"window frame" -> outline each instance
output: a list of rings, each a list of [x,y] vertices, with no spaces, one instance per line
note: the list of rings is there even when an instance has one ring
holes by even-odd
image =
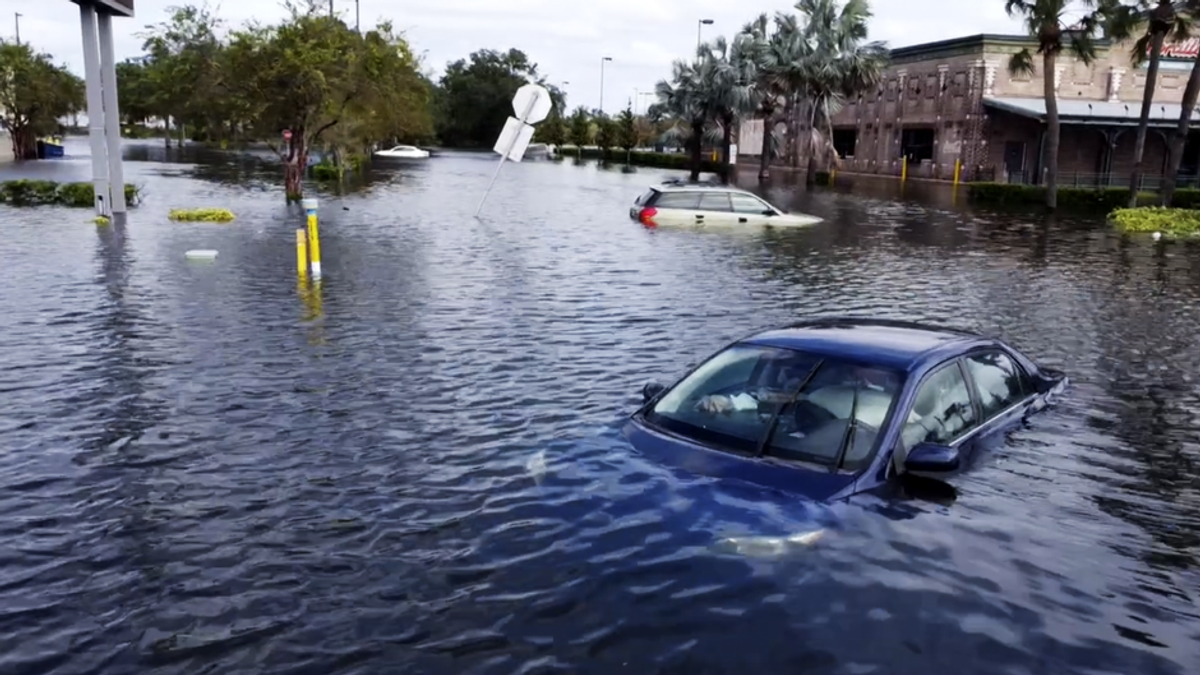
[[[779,215],[779,210],[758,196],[750,193],[736,192],[731,191],[727,193],[730,197],[730,204],[732,213],[744,215],[765,215],[765,212],[769,210],[775,215]],[[733,207],[733,198],[735,195],[743,198],[750,199],[757,202],[762,207],[758,211],[750,212],[739,211]]]
[[[702,191],[695,210],[716,213],[723,213],[734,214],[732,203],[731,193],[727,191]],[[704,207],[704,201],[706,197],[711,198],[724,198],[725,209],[715,209]]]
[[[744,458],[783,466],[800,468],[839,475],[858,475],[873,465],[884,447],[899,410],[900,401],[907,381],[906,373],[874,363],[829,356],[816,352],[740,340],[727,345],[696,365],[657,396],[634,413],[634,417],[657,431],[674,437],[682,441]],[[853,468],[846,468],[845,461],[828,463],[780,457],[771,453],[770,435],[775,430],[768,425],[754,441],[690,424],[655,413],[654,409],[666,394],[674,390],[708,363],[740,345],[770,350],[783,350],[815,358],[822,369],[831,359],[842,364],[884,368],[894,372],[900,379],[899,389],[893,396],[871,449],[860,462],[856,462]],[[750,379],[758,379],[765,365],[759,362],[751,371]],[[759,446],[763,446],[762,456],[757,454]]]
[[[1007,416],[1019,407],[1024,407],[1035,397],[1041,395],[1032,378],[1021,362],[1010,350],[998,345],[992,345],[974,348],[958,357],[968,380],[972,397],[977,400],[977,408],[982,416],[982,403],[979,399],[978,386],[970,372],[970,368],[966,364],[966,360],[973,355],[994,352],[998,352],[1004,355],[1013,364],[1022,383],[1023,395],[1017,400],[989,417],[981,423],[981,427]]]
[[[695,211],[699,210],[700,197],[703,192],[696,190],[680,190],[676,191],[663,191],[653,204],[654,208],[659,209],[663,209],[685,211]],[[663,200],[672,198],[673,197],[680,199],[692,198],[693,200],[690,206],[686,206],[662,205]]]
[[[927,370],[923,377],[914,386],[911,402],[905,408],[899,420],[907,420],[911,414],[923,386],[945,369],[951,367],[957,367],[966,387],[969,396],[974,417],[974,424],[963,431],[948,443],[942,444],[947,447],[956,448],[966,441],[986,425],[988,420],[983,420],[982,410],[974,382],[964,361],[965,354],[960,354],[945,360]],[[893,447],[899,446],[903,439],[904,424],[898,424],[896,429],[897,435]],[[905,455],[912,449],[905,448]]]

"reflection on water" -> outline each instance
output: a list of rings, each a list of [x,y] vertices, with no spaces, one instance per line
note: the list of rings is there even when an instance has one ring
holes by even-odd
[[[627,219],[628,204],[663,172],[529,161],[504,168],[480,221],[470,217],[494,166],[493,156],[449,153],[418,165],[376,166],[341,189],[321,189],[323,278],[297,280],[293,237],[304,215],[283,203],[270,150],[238,154],[128,142],[126,171],[147,197],[124,228],[95,226],[77,209],[0,209],[10,251],[0,310],[7,320],[0,372],[0,529],[0,673],[580,672],[1015,673],[1186,673],[1199,667],[1198,552],[1200,252],[1194,245],[1119,238],[1095,223],[966,210],[951,191],[911,181],[807,192],[781,183],[765,190],[770,200],[826,219],[812,229],[739,233],[647,231]],[[831,313],[941,320],[1002,336],[1073,379],[1069,395],[951,483],[905,483],[889,494],[823,507],[744,485],[722,484],[647,462],[620,440],[619,427],[647,379],[670,380],[735,336],[799,317]],[[169,208],[219,205],[238,214],[232,225],[169,222]],[[66,160],[29,168],[50,177],[88,175],[85,143]],[[192,248],[218,249],[218,259],[199,265],[182,254]],[[748,540],[770,555],[740,554],[719,542]]]

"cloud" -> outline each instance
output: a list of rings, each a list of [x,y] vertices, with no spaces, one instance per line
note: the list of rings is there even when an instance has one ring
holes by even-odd
[[[571,105],[596,106],[600,98],[601,56],[611,56],[613,60],[604,64],[604,103],[609,112],[621,107],[638,91],[650,91],[658,80],[669,75],[672,59],[689,57],[694,51],[699,27],[704,38],[733,34],[758,14],[792,10],[792,0],[765,0],[751,7],[722,0],[608,0],[596,3],[566,3],[559,0],[438,0],[434,2],[387,0],[359,0],[358,9],[364,27],[386,18],[405,33],[431,69],[439,73],[447,63],[482,48],[504,50],[514,47],[525,51],[553,83],[570,82],[565,88]],[[953,3],[942,0],[874,0],[871,38],[902,46],[984,32],[997,33],[1019,32],[1019,23],[1005,16],[1001,0]],[[81,32],[77,9],[63,0],[0,0],[0,22],[7,22],[20,11],[21,38],[82,74]],[[139,55],[144,27],[166,20],[171,6],[188,4],[188,0],[136,0],[137,18],[114,20],[115,48],[119,59]],[[274,21],[286,15],[280,0],[210,0],[209,4],[233,28],[251,19]],[[355,0],[334,0],[335,11],[352,24],[355,17]],[[13,28],[0,23],[0,34],[11,39]],[[713,19],[713,25],[698,26],[699,19]]]

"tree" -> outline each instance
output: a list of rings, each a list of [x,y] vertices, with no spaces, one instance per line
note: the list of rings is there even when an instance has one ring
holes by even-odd
[[[751,38],[751,57],[754,62],[754,75],[751,94],[756,116],[761,119],[763,128],[758,177],[760,181],[768,179],[770,161],[779,143],[775,133],[776,124],[780,121],[780,112],[784,102],[790,94],[788,72],[790,67],[795,61],[794,50],[797,44],[791,31],[795,24],[788,15],[777,14],[772,24],[765,13],[743,28],[742,34]]]
[[[37,137],[54,133],[59,129],[59,119],[83,109],[84,103],[84,82],[63,67],[53,65],[50,55],[35,53],[28,44],[16,44],[0,40],[0,126],[10,133],[14,160],[37,159]]]
[[[1176,13],[1175,0],[1159,0],[1147,15],[1145,32],[1135,43],[1132,56],[1133,65],[1137,67],[1148,61],[1143,97],[1135,140],[1133,167],[1130,180],[1129,208],[1136,207],[1142,181],[1144,148],[1159,68],[1162,48],[1167,36],[1177,40],[1187,39],[1190,35],[1191,17],[1184,13]],[[1128,38],[1134,26],[1141,22],[1138,14],[1147,0],[1139,0],[1139,7],[1121,6],[1110,19],[1108,33],[1114,39]]]
[[[626,151],[626,164],[631,163],[631,155],[632,149],[638,146],[640,142],[640,134],[636,119],[630,107],[628,107],[619,114],[618,122],[617,145]]]
[[[693,64],[677,59],[673,64],[672,79],[658,82],[655,91],[662,110],[673,120],[665,133],[670,138],[683,139],[689,149],[690,157],[690,181],[698,181],[702,163],[702,146],[707,123],[711,117],[708,106],[710,99],[707,93],[707,83],[711,76],[711,62],[699,61]]]
[[[606,115],[599,115],[594,119],[597,126],[595,141],[601,152],[601,156],[603,160],[608,160],[608,150],[613,147],[617,147],[619,140],[619,129],[612,119]]]
[[[513,114],[512,100],[518,88],[529,82],[540,84],[550,92],[555,107],[562,106],[564,99],[562,92],[552,85],[547,84],[534,63],[520,50],[512,49],[504,53],[485,49],[472,53],[467,60],[460,59],[448,65],[438,90],[438,120],[437,133],[443,144],[453,147],[490,147],[498,137],[508,117]]]
[[[220,101],[215,95],[220,57],[223,47],[218,35],[222,22],[206,7],[188,6],[170,8],[170,18],[142,33],[143,49],[147,54],[143,74],[146,82],[148,95],[145,101],[138,100],[166,123],[165,144],[171,146],[171,123],[173,119],[180,130],[180,144],[184,137],[183,125],[191,121],[218,122],[221,116]]]
[[[1057,203],[1057,183],[1060,128],[1056,92],[1056,68],[1058,56],[1066,50],[1087,66],[1096,59],[1095,40],[1105,18],[1116,11],[1116,0],[1079,0],[1084,12],[1077,22],[1070,20],[1068,10],[1072,9],[1073,0],[1006,0],[1005,9],[1009,16],[1022,17],[1028,34],[1037,41],[1036,53],[1041,56],[1041,67],[1046,114],[1046,132],[1044,150],[1045,189],[1047,210],[1055,211]],[[1011,55],[1008,65],[1009,72],[1032,75],[1036,70],[1033,53],[1026,47]]]
[[[732,142],[732,133],[737,121],[744,115],[752,113],[757,106],[753,97],[754,67],[752,56],[752,39],[739,35],[731,43],[720,37],[712,43],[701,48],[702,67],[708,72],[703,95],[708,101],[706,106],[710,112],[713,121],[720,128],[723,166],[722,178],[727,180]]]
[[[128,60],[116,64],[116,75],[120,113],[123,124],[129,125],[143,123],[154,116],[151,98],[154,91],[148,79],[146,67],[140,60]]]
[[[571,116],[569,128],[569,134],[570,142],[577,147],[578,156],[582,158],[582,148],[592,142],[591,121],[587,112],[583,106],[579,106]]]
[[[556,105],[551,111],[546,120],[544,121],[535,128],[534,140],[554,146],[556,149],[565,143],[568,133],[567,127]]]
[[[1167,165],[1160,194],[1160,203],[1164,206],[1170,206],[1177,186],[1177,178],[1192,117],[1200,92],[1200,52],[1194,59],[1190,74],[1182,97],[1181,112],[1177,125],[1168,142],[1168,152]],[[1185,0],[1182,8],[1190,15],[1200,10],[1200,0]]]
[[[838,156],[832,142],[832,118],[842,108],[846,99],[878,85],[887,61],[887,49],[883,42],[867,42],[867,24],[872,14],[867,0],[849,0],[839,7],[839,0],[799,0],[795,7],[805,19],[805,28],[800,38],[810,47],[802,52],[808,57],[801,67],[805,88],[801,94],[806,98],[808,163],[805,182],[811,185],[815,179],[819,157],[824,156],[825,165],[837,164]]]

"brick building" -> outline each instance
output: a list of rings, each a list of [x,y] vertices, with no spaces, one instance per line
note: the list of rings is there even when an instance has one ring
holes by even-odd
[[[1028,37],[984,34],[895,49],[880,88],[850,102],[834,117],[834,144],[843,160],[842,172],[899,174],[903,155],[909,158],[908,176],[950,179],[957,159],[962,161],[964,179],[1039,182],[1045,111],[1040,57],[1035,57],[1037,71],[1031,76],[1009,74],[1008,58],[1023,47],[1037,48]],[[1101,41],[1097,59],[1089,66],[1063,53],[1055,74],[1062,131],[1059,155],[1060,184],[1127,184],[1145,80],[1145,68],[1131,65],[1132,42]],[[1144,155],[1144,165],[1148,187],[1161,178],[1166,156],[1166,139],[1179,120],[1181,95],[1200,43],[1194,39],[1164,48]],[[743,153],[756,151],[761,145],[762,122],[744,125],[738,141]],[[1200,165],[1200,141],[1189,137],[1180,173],[1195,175]]]

